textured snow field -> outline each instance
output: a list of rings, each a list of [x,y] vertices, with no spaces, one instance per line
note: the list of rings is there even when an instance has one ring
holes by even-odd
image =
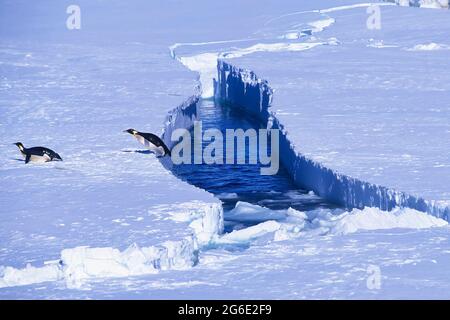
[[[167,112],[189,97],[196,85],[193,75],[172,62],[166,52],[158,53],[158,48],[142,48],[137,45],[132,56],[128,49],[122,53],[118,47],[111,51],[102,49],[59,46],[46,48],[46,52],[31,48],[24,52],[11,46],[2,50],[3,69],[2,119],[7,119],[2,125],[2,156],[5,160],[1,166],[2,191],[0,197],[3,219],[0,225],[1,265],[20,267],[28,263],[39,266],[45,261],[57,259],[61,250],[78,246],[111,247],[123,250],[134,243],[144,247],[161,245],[168,240],[177,241],[189,237],[192,231],[187,225],[211,206],[220,202],[210,195],[179,180],[166,170],[153,155],[149,154],[132,138],[121,131],[131,126],[160,133]],[[51,146],[62,155],[64,162],[41,165],[31,164],[26,166],[10,141],[22,141],[26,146],[41,145]],[[162,111],[149,112],[145,109],[150,104],[157,104]],[[186,213],[194,215],[181,221],[175,216]],[[143,86],[139,73],[150,78]],[[83,50],[88,51],[90,55],[79,56]],[[141,58],[148,59],[147,65],[141,63]],[[28,72],[27,81],[23,80],[24,72]],[[59,52],[54,56],[48,56],[49,52]]]
[[[448,247],[449,229],[445,221],[409,209],[386,213],[375,209],[355,210],[350,213],[342,213],[319,210],[304,213],[290,209],[285,212],[286,218],[280,222],[269,220],[258,225],[227,234],[210,242],[210,246],[200,251],[198,266],[184,270],[166,271],[139,277],[94,277],[83,281],[81,286],[71,287],[63,280],[41,283],[23,287],[4,288],[0,293],[4,298],[150,298],[154,299],[171,298],[284,298],[288,299],[311,298],[448,298],[448,273],[445,268],[450,258]],[[110,259],[107,266],[102,266],[100,259],[106,254],[97,252],[95,264],[97,270],[113,270],[118,267],[112,262],[119,260]],[[373,267],[380,271],[380,287],[374,290],[368,283]],[[267,209],[253,207],[251,211],[253,217],[267,218]],[[238,209],[242,215],[249,213],[249,206],[241,204]],[[34,275],[40,272],[52,275],[45,267],[38,270],[32,270]],[[85,263],[84,270],[94,269],[89,264]],[[130,255],[127,261],[134,262],[136,258]],[[380,229],[370,232],[363,230]]]
[[[324,93],[323,81],[338,82],[340,69],[330,61],[331,51],[339,57],[345,54],[339,43],[355,41],[358,54],[380,55],[392,45],[404,55],[429,54],[433,60],[446,64],[448,29],[428,28],[429,36],[416,41],[416,34],[401,33],[367,42],[364,28],[353,30],[339,24],[351,11],[332,9],[320,13],[316,10],[354,4],[360,1],[327,1],[320,4],[310,1],[285,1],[281,7],[278,1],[262,6],[256,1],[212,4],[208,1],[188,2],[169,1],[141,2],[132,9],[114,0],[106,8],[101,2],[79,1],[83,16],[81,31],[69,31],[64,28],[68,3],[0,1],[0,153],[2,160],[0,171],[0,298],[50,299],[85,298],[289,298],[449,298],[450,229],[445,221],[408,209],[386,213],[370,208],[349,213],[328,210],[305,212],[291,210],[275,212],[241,202],[233,213],[242,220],[249,214],[259,217],[261,224],[220,236],[220,213],[215,206],[219,201],[206,192],[178,180],[122,130],[133,128],[161,133],[167,113],[195,93],[198,75],[188,69],[200,72],[201,84],[207,89],[218,56],[246,65],[276,55],[268,64],[282,68],[283,59],[288,58],[300,66],[329,68],[330,78],[306,72],[317,80],[289,79],[285,85],[295,87],[307,81]],[[64,162],[41,165],[24,165],[13,142],[22,141],[26,146],[45,145],[60,153]],[[427,64],[427,69],[437,72],[431,82],[422,81],[444,99],[448,84],[444,67]],[[290,98],[279,110],[281,121],[301,121],[293,115],[300,112]],[[387,11],[392,19],[402,14],[417,20],[419,13],[410,9],[393,7]],[[367,284],[373,265],[380,270],[381,288],[370,289]],[[433,186],[424,184],[422,191],[431,193],[442,188],[446,175],[442,173]],[[280,74],[267,68],[260,75],[278,82]],[[448,14],[427,14],[423,20],[446,21]],[[326,134],[321,127],[320,134],[301,136],[302,145]],[[443,118],[433,117],[436,124],[445,127],[446,109],[440,107]],[[359,63],[348,70],[367,67]],[[357,10],[364,11],[368,4],[361,4]],[[229,10],[234,10],[232,26],[230,20]],[[335,157],[335,165],[346,159]],[[365,159],[378,164],[379,159]],[[85,245],[94,249],[75,248]],[[298,15],[298,11],[312,11]],[[427,147],[434,152],[431,142]]]

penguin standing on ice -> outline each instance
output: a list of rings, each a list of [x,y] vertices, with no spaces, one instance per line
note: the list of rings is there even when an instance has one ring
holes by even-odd
[[[146,147],[151,151],[155,153],[158,157],[171,156],[171,152],[170,151],[163,141],[156,135],[151,133],[148,133],[140,132],[134,129],[130,129],[122,131],[132,135],[142,144]]]
[[[39,147],[25,148],[23,144],[20,142],[15,143],[15,144],[19,149],[22,155],[25,159],[25,163],[32,162],[38,162],[40,163],[52,161],[62,161],[62,158],[57,153],[50,149],[43,147]]]

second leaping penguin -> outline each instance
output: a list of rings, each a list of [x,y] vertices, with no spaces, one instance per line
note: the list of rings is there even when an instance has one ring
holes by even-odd
[[[171,157],[171,153],[169,149],[165,144],[157,135],[150,133],[148,133],[140,132],[134,129],[128,129],[123,131],[134,136],[137,140],[151,151],[155,153],[158,157],[162,157],[167,155]]]
[[[25,159],[25,163],[32,162],[40,162],[40,163],[58,160],[62,162],[62,158],[57,153],[50,149],[43,147],[39,147],[25,148],[23,144],[20,142],[15,143],[15,144],[19,149],[22,155]]]

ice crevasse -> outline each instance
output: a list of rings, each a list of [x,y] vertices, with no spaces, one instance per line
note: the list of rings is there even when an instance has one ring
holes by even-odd
[[[238,67],[225,60],[219,60],[217,65],[218,71],[218,78],[215,82],[215,97],[233,106],[240,108],[250,115],[257,118],[269,129],[280,129],[280,161],[287,170],[297,185],[305,189],[313,191],[320,196],[332,202],[348,208],[355,208],[374,207],[387,211],[400,207],[410,208],[431,214],[448,221],[450,210],[449,206],[444,203],[432,201],[391,188],[361,180],[335,171],[331,168],[326,167],[320,163],[310,159],[297,150],[295,146],[290,140],[289,133],[277,118],[271,107],[274,95],[274,91],[266,80],[259,78],[254,72],[247,69]]]

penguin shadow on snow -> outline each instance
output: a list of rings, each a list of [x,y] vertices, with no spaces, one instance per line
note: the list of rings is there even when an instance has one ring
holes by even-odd
[[[53,164],[52,168],[56,169],[57,170],[65,170],[74,171],[76,170],[66,168],[61,166],[57,166],[56,164]],[[25,163],[26,161],[25,159],[15,158],[11,158],[13,157],[9,158],[11,161],[15,161]],[[35,165],[42,166],[41,162]],[[30,163],[30,164],[32,167],[34,163]],[[50,166],[50,163],[46,163],[49,164]]]
[[[142,149],[144,150],[121,150],[122,152],[127,153],[131,153],[148,154],[154,154],[156,153],[152,151],[147,149]]]

